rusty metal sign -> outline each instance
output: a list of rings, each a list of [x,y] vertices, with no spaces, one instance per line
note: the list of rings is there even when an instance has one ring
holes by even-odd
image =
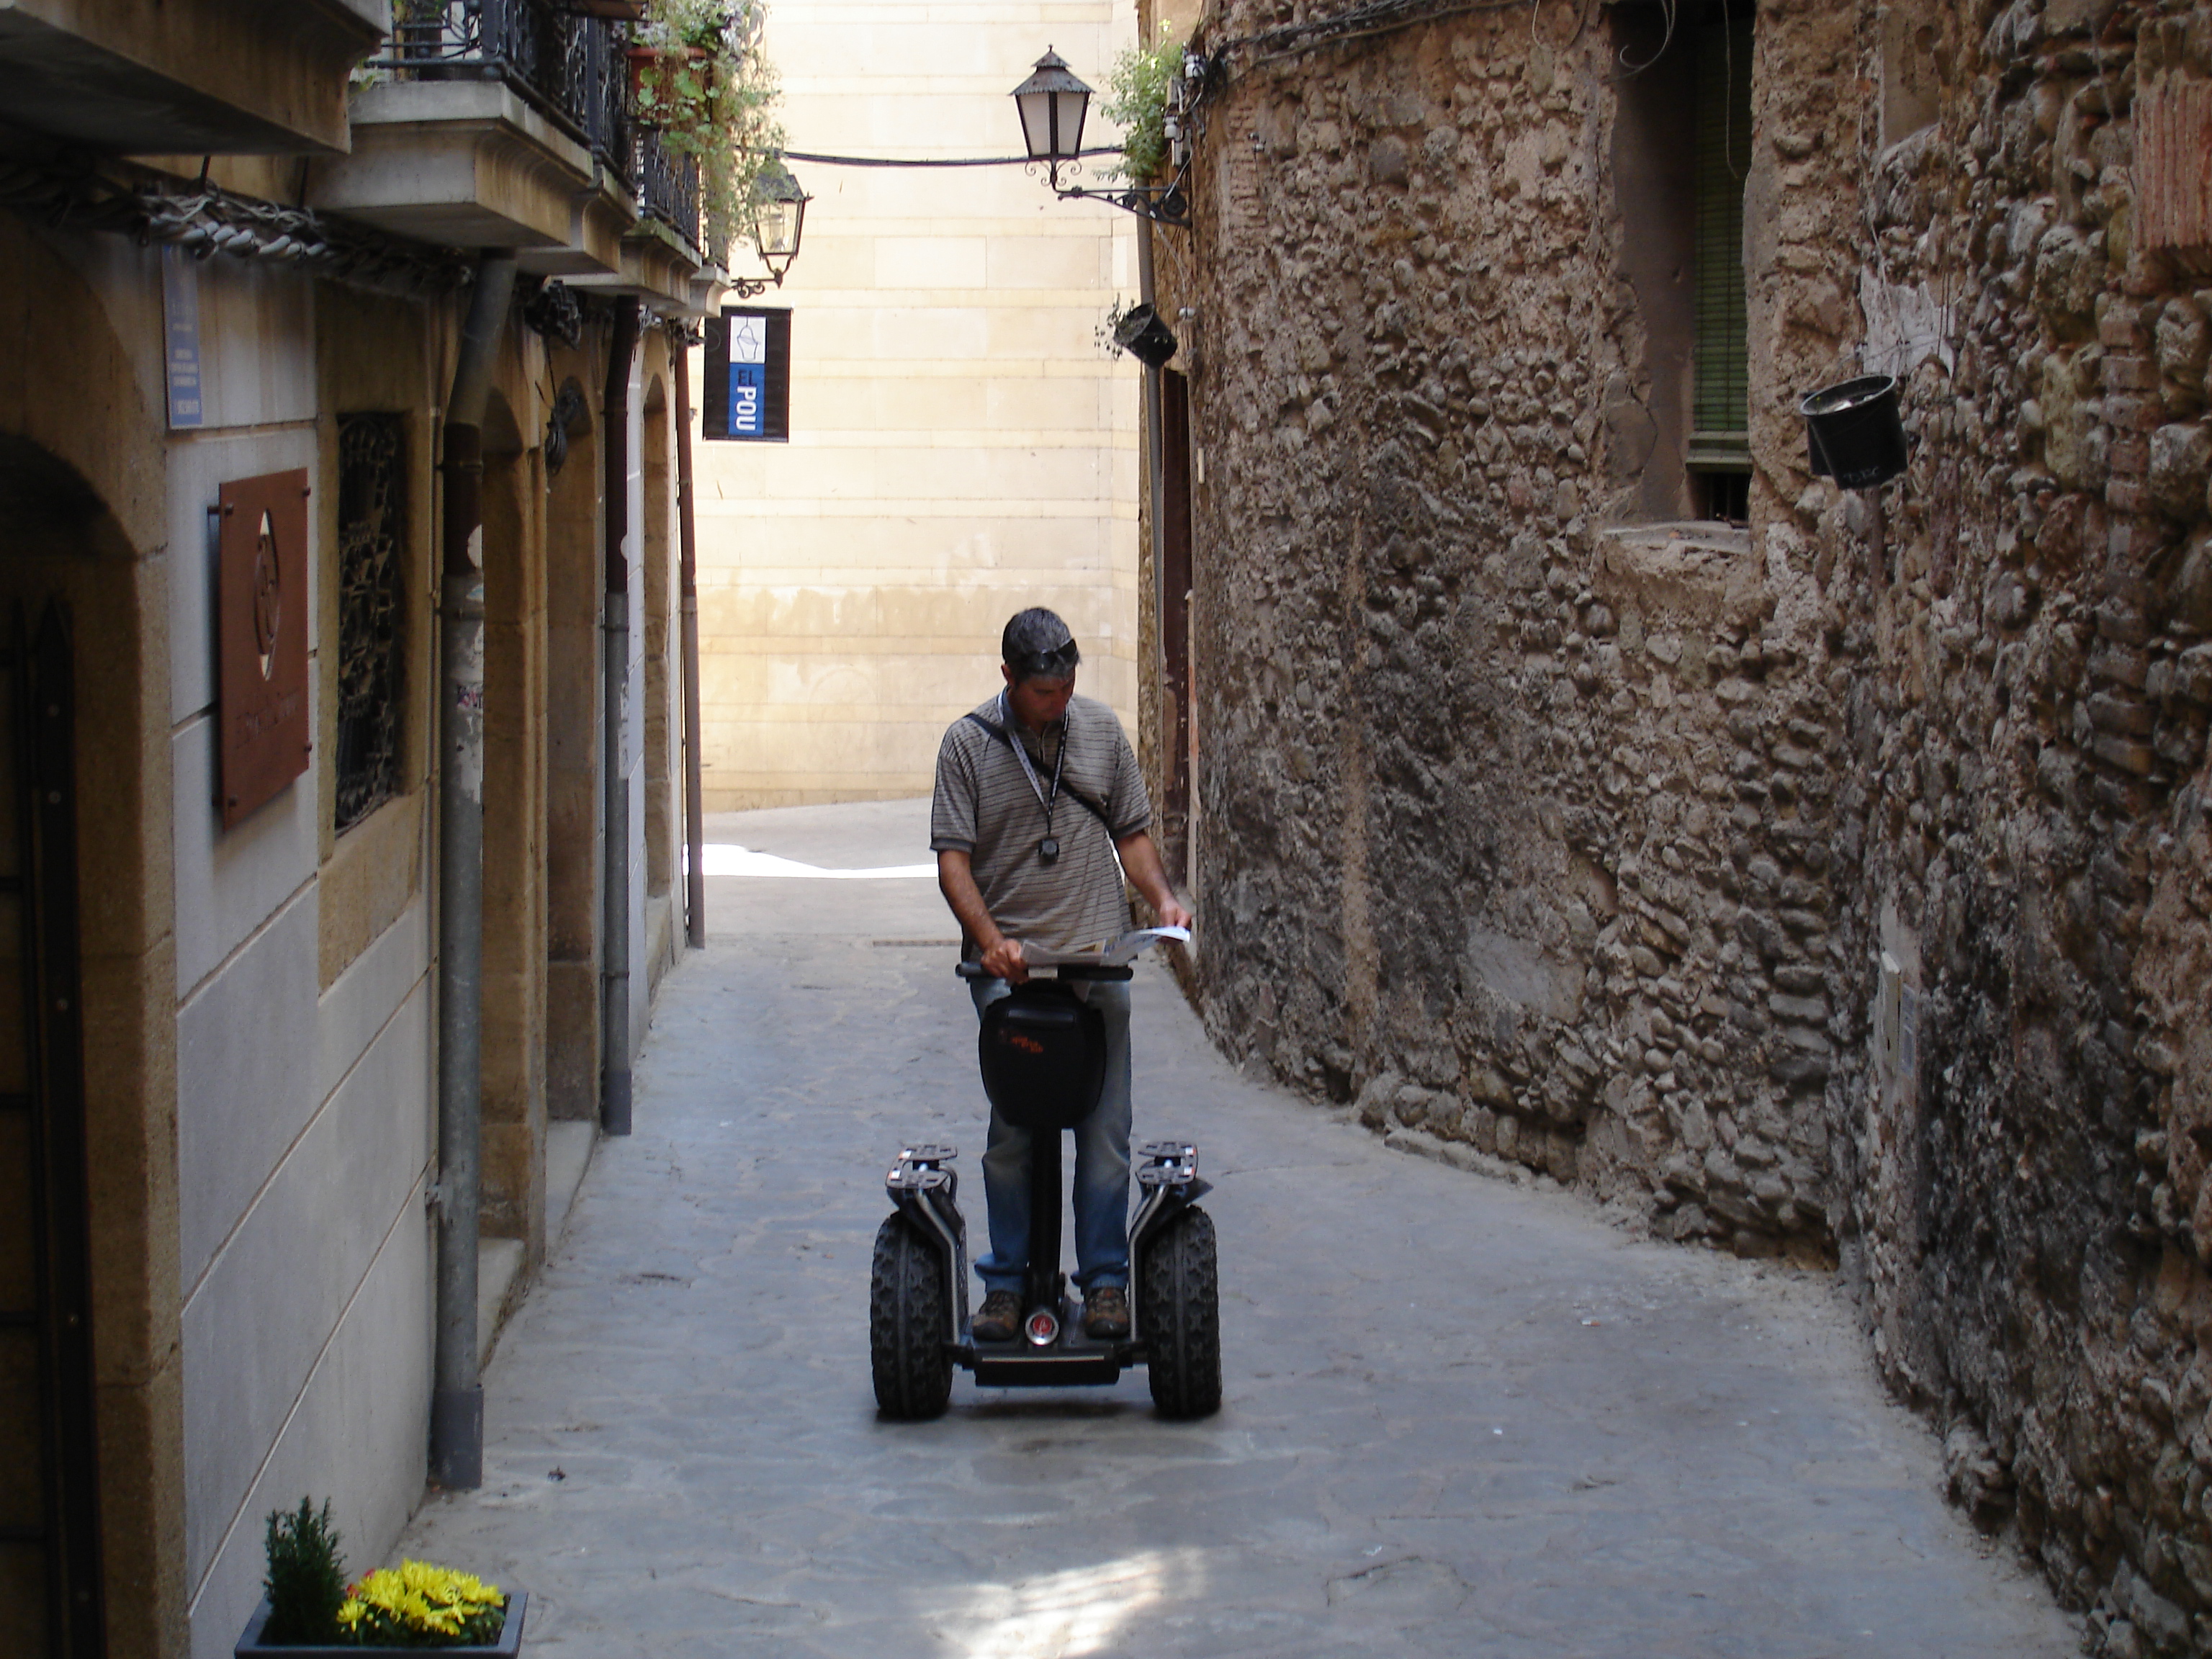
[[[307,692],[307,471],[301,469],[224,483],[220,488],[219,655],[219,763],[217,797],[225,828],[230,828],[275,796],[306,769],[312,749]]]

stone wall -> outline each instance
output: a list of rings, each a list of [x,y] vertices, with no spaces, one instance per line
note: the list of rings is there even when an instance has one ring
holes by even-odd
[[[1937,125],[1884,149],[1869,131],[1856,164],[1867,183],[1858,259],[1886,291],[1935,295],[1956,362],[1922,361],[1910,375],[1907,421],[1921,441],[1877,547],[1844,505],[1803,503],[1796,522],[1851,572],[1832,619],[1852,669],[1838,836],[1858,849],[1838,903],[1855,975],[1843,1073],[1830,1091],[1844,1231],[1858,1242],[1885,1373],[1948,1427],[1955,1492],[1991,1524],[2008,1522],[2069,1599],[2092,1605],[2111,1652],[2202,1650],[2212,1636],[2212,1560],[2201,1498],[2212,1461],[2203,1417],[2212,1383],[2198,1342],[2212,1337],[2212,1198],[2203,1182],[2212,1061],[2212,846],[2204,821],[2206,710],[2212,702],[2205,360],[2212,265],[2138,236],[2136,197],[2171,182],[2137,118],[2153,82],[2212,87],[2212,16],[2205,8],[2046,1],[1936,17],[1937,57],[1952,66]],[[1886,971],[1899,981],[1896,1054],[1858,1012],[1878,1006]],[[2202,113],[2182,168],[2203,192],[2206,152]]]
[[[2201,196],[2212,13],[2203,4],[1761,5],[1746,191],[1753,465],[1748,525],[1688,523],[1680,264],[1666,244],[1670,111],[1657,9],[1559,0],[1272,55],[1234,46],[1195,161],[1196,230],[1161,240],[1163,307],[1183,308],[1194,412],[1200,1000],[1224,1046],[1436,1155],[1538,1169],[1666,1236],[1840,1264],[1863,1293],[1883,1374],[1944,1431],[1958,1498],[2036,1555],[2113,1652],[2183,1651],[2212,1638],[2212,1555],[2204,1544],[2212,1322],[2212,1044],[2203,1016],[2212,950],[2212,842],[2203,816],[2212,600],[2205,368],[2212,294]],[[1908,473],[1877,495],[1811,476],[1796,398],[1862,370],[1899,374],[1915,446]],[[1235,3],[1207,14],[1207,44],[1247,40],[1290,15]]]
[[[1358,1101],[1369,1119],[1527,1164],[1647,1215],[1667,1233],[1820,1259],[1832,1253],[1824,1088],[1833,1063],[1828,824],[1841,684],[1823,647],[1809,540],[1767,523],[1794,481],[1760,477],[1751,528],[1645,521],[1646,468],[1662,426],[1680,434],[1681,386],[1646,326],[1614,189],[1614,61],[1629,39],[1601,15],[1587,27],[1517,8],[1430,27],[1235,77],[1209,122],[1197,236],[1162,262],[1198,316],[1200,716],[1201,767],[1205,1002],[1224,1041],[1317,1091]],[[1755,386],[1770,398],[1834,359],[1833,338],[1755,352]],[[1850,151],[1855,128],[1797,132],[1801,173]],[[1809,215],[1790,243],[1770,228],[1770,264],[1813,254],[1827,217]],[[1790,299],[1766,283],[1753,327],[1802,333]],[[1849,20],[1800,29],[1852,41]]]

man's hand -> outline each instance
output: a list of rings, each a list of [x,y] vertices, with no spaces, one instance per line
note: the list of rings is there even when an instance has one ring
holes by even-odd
[[[1115,843],[1125,873],[1147,901],[1161,925],[1189,928],[1193,923],[1192,915],[1177,899],[1169,884],[1157,847],[1147,832],[1141,830]]]
[[[1020,942],[1005,937],[993,920],[974,879],[969,853],[947,849],[938,854],[939,889],[969,938],[975,941],[981,951],[981,963],[987,973],[1015,984],[1024,983],[1029,976]]]
[[[1001,937],[995,943],[984,950],[981,961],[984,970],[993,976],[1016,984],[1025,982],[1029,975],[1021,941]]]

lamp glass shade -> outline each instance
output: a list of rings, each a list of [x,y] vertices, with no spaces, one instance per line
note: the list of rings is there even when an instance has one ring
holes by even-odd
[[[787,168],[773,162],[760,175],[754,191],[753,230],[760,258],[774,268],[786,268],[799,251],[806,204],[811,200]]]
[[[1023,127],[1027,155],[1031,161],[1049,161],[1072,159],[1080,153],[1082,132],[1091,89],[1069,71],[1065,62],[1049,51],[1036,63],[1034,74],[1013,92]]]

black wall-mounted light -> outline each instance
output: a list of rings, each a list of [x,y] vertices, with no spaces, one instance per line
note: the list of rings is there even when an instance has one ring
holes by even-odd
[[[1060,189],[1060,167],[1074,163],[1081,152],[1081,137],[1092,89],[1070,71],[1068,64],[1049,48],[1035,64],[1033,74],[1013,91],[1030,161],[1047,166],[1051,185],[1056,191]]]
[[[1182,185],[1188,168],[1188,150],[1182,139],[1185,124],[1194,112],[1207,68],[1206,59],[1188,54],[1177,96],[1169,112],[1169,129],[1175,140],[1176,173],[1166,185],[1133,185],[1102,191],[1062,182],[1063,170],[1072,173],[1079,167],[1082,131],[1092,89],[1073,73],[1065,61],[1049,48],[1034,64],[1032,76],[1013,90],[1030,164],[1046,167],[1050,186],[1060,198],[1099,200],[1156,222],[1188,227],[1188,201]]]

